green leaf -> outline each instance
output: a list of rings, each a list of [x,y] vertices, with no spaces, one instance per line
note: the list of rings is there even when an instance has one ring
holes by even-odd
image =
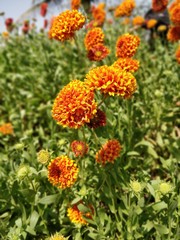
[[[157,232],[161,235],[163,234],[164,235],[169,233],[169,229],[165,226],[164,225],[154,224],[154,226]]]
[[[149,190],[149,191],[154,198],[155,198],[155,192],[152,186],[148,183],[147,182],[147,186]]]
[[[30,226],[33,230],[34,228],[35,227],[37,223],[39,218],[39,214],[35,211],[33,211],[30,218]]]
[[[152,208],[156,211],[162,211],[160,210],[165,209],[169,206],[163,201],[162,202],[154,203],[156,204],[152,205]]]
[[[38,203],[46,205],[50,204],[55,203],[56,199],[58,198],[59,194],[55,194],[53,195],[49,195],[42,198],[38,201]]]

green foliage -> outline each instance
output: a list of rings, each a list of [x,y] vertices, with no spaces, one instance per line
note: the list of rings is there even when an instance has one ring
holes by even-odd
[[[92,67],[111,64],[116,60],[115,53],[115,44],[117,37],[128,30],[117,23],[113,25],[105,24],[104,29],[106,40],[106,44],[111,49],[111,53],[104,61],[91,63],[87,58],[83,40],[86,30],[81,30],[78,34],[76,40],[63,43],[48,39],[46,34],[32,32],[26,36],[12,36],[7,40],[1,39],[0,62],[0,123],[11,122],[14,128],[14,135],[0,135],[0,238],[5,240],[36,239],[45,239],[56,232],[60,232],[65,236],[75,240],[86,239],[104,240],[145,239],[179,239],[180,231],[179,225],[180,209],[180,200],[179,195],[180,183],[179,162],[180,150],[179,109],[179,67],[174,58],[175,45],[162,46],[157,38],[155,51],[151,52],[147,43],[143,39],[145,34],[140,29],[133,33],[141,36],[141,44],[135,57],[140,61],[140,68],[135,74],[139,88],[131,99],[125,100],[118,97],[109,97],[101,104],[101,109],[106,112],[107,125],[94,130],[84,127],[83,131],[59,127],[52,118],[51,111],[54,99],[60,90],[73,79],[84,80],[85,76]],[[78,181],[71,189],[60,190],[50,184],[47,177],[47,166],[37,161],[37,153],[42,149],[47,149],[50,153],[52,158],[62,155],[67,155],[76,160],[80,170]],[[102,166],[95,162],[95,154],[107,139],[118,139],[123,147],[120,156],[113,164]],[[67,208],[72,204],[82,202],[86,204],[79,204],[79,211],[86,213],[90,204],[93,208],[92,218],[85,217],[88,225],[82,226],[71,223],[67,215]],[[70,143],[74,140],[85,140],[89,147],[89,153],[82,159],[76,158],[70,150]],[[164,194],[160,191],[160,185],[163,181],[171,185],[170,191]],[[133,187],[132,181],[137,181],[140,185],[140,189]],[[102,96],[97,94],[97,102],[101,101]]]

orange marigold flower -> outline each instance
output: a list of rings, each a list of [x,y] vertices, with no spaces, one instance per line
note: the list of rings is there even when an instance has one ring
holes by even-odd
[[[134,0],[125,0],[115,9],[114,16],[117,17],[130,16],[132,12],[136,5]]]
[[[93,90],[99,90],[104,94],[108,94],[111,96],[117,95],[122,97],[125,98],[129,98],[135,91],[137,86],[135,77],[130,73],[125,71],[120,70],[114,67],[103,65],[105,66],[97,67],[95,68],[89,71],[89,72],[86,76],[85,82],[88,87]]]
[[[94,28],[88,31],[84,39],[84,43],[87,50],[88,50],[93,46],[100,43],[103,44],[104,40],[104,34],[101,28],[97,27]]]
[[[106,124],[106,116],[104,112],[99,109],[97,109],[97,112],[95,116],[91,119],[89,123],[87,123],[87,126],[94,129],[100,127],[107,125]]]
[[[67,214],[69,218],[72,223],[77,224],[79,223],[83,225],[87,225],[89,223],[82,217],[91,218],[92,218],[91,213],[91,209],[90,211],[85,213],[79,210],[78,206],[79,204],[74,204],[73,206],[68,208],[67,213]],[[81,205],[82,203],[80,202]]]
[[[132,35],[128,33],[119,37],[116,43],[116,56],[119,57],[125,58],[129,58],[134,56],[140,43],[140,38],[137,36]]]
[[[100,3],[97,7],[93,6],[92,9],[92,15],[95,20],[100,24],[98,25],[102,25],[104,22],[106,17],[106,13],[104,9],[105,8],[105,4],[104,3]]]
[[[12,135],[14,132],[13,127],[11,123],[4,123],[6,124],[2,124],[0,127],[0,133],[2,133],[4,135]]]
[[[78,10],[81,4],[81,0],[71,0],[71,8],[74,10]]]
[[[175,2],[174,0],[168,8],[169,12],[171,12],[176,5],[180,3],[180,0],[175,0]]]
[[[52,117],[56,120],[58,124],[64,126],[62,127],[78,128],[82,126],[86,123],[89,122],[96,112],[96,105],[94,98],[94,93],[88,89],[86,85],[82,82],[78,80],[73,80],[60,91],[54,102],[54,103],[52,111]]]
[[[127,71],[128,72],[134,72],[138,70],[139,66],[139,61],[131,58],[120,58],[112,64],[113,67],[117,67],[118,69]]]
[[[93,45],[88,51],[88,55],[87,55],[90,60],[93,61],[100,61],[106,57],[110,52],[109,48],[107,47],[103,44],[99,43],[100,44]]]
[[[177,62],[180,64],[180,44],[177,49],[175,54]]]
[[[48,179],[52,185],[53,185],[59,188],[63,189],[71,187],[75,182],[77,180],[78,172],[79,171],[76,164],[75,164],[73,160],[70,159],[66,156],[59,156],[52,160],[51,161],[48,166]]]
[[[168,31],[167,35],[167,39],[172,42],[176,42],[176,41],[180,40],[180,26],[171,26]]]
[[[180,3],[178,4],[176,4],[170,12],[170,20],[174,23],[172,24],[179,25],[180,25]]]
[[[81,141],[74,140],[71,144],[71,148],[76,157],[80,157],[78,156],[83,157],[88,151],[88,146],[85,142]]]
[[[132,22],[134,26],[141,26],[145,21],[145,19],[141,16],[137,16],[133,18]]]
[[[122,148],[118,140],[114,139],[110,140],[108,140],[96,154],[96,160],[97,162],[102,164],[103,165],[104,165],[109,162],[110,163],[114,163],[115,159],[120,155],[120,152]]]
[[[41,4],[40,7],[40,15],[43,17],[45,17],[47,13],[48,3],[45,3],[45,2]]]
[[[160,12],[166,9],[166,8],[168,4],[168,0],[152,0],[152,8],[154,12]]]
[[[157,22],[157,20],[155,19],[149,19],[146,24],[147,28],[150,29],[156,26]]]
[[[63,12],[53,20],[52,25],[49,32],[49,37],[61,41],[67,40],[73,37],[75,32],[76,31],[82,28],[85,23],[85,18],[81,13],[76,10],[67,10]]]

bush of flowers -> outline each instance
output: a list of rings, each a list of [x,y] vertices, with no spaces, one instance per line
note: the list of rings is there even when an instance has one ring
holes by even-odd
[[[180,6],[177,0],[168,5],[168,1],[162,1],[161,7],[158,1],[152,1],[152,7],[158,12],[168,8],[171,22],[167,35],[167,41],[163,44],[158,34],[153,40],[155,47],[153,51],[145,39],[149,28],[145,30],[140,26],[145,22],[142,16],[138,16],[138,8],[133,0],[125,0],[114,9],[107,9],[103,2],[95,6],[85,15],[80,1],[71,1],[71,8],[59,14],[52,22],[48,30],[38,31],[28,23],[28,31],[16,32],[17,26],[12,25],[12,21],[6,21],[7,31],[1,34],[0,65],[0,180],[0,238],[6,240],[44,239],[49,240],[83,240],[178,239],[180,235],[180,199],[179,195],[180,183],[179,163],[180,149],[179,109],[180,105],[179,92],[180,61],[179,38],[179,16],[177,12]],[[41,16],[45,17],[49,5],[45,4],[40,7]]]

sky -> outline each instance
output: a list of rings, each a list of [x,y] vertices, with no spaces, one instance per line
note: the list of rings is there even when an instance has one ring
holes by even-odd
[[[6,18],[10,18],[10,17],[14,19],[15,22],[25,11],[31,7],[32,7],[32,0],[0,0],[0,13],[3,12],[5,12],[5,14],[4,16],[0,16],[0,32],[6,31],[5,25],[4,23]],[[136,4],[138,4],[144,2],[143,0],[136,0]],[[109,0],[110,2],[117,1],[115,0]],[[122,1],[120,0],[116,0],[120,3]],[[150,0],[146,0],[146,2],[150,2]],[[100,1],[103,2],[103,0]],[[104,2],[106,2],[105,0]]]

